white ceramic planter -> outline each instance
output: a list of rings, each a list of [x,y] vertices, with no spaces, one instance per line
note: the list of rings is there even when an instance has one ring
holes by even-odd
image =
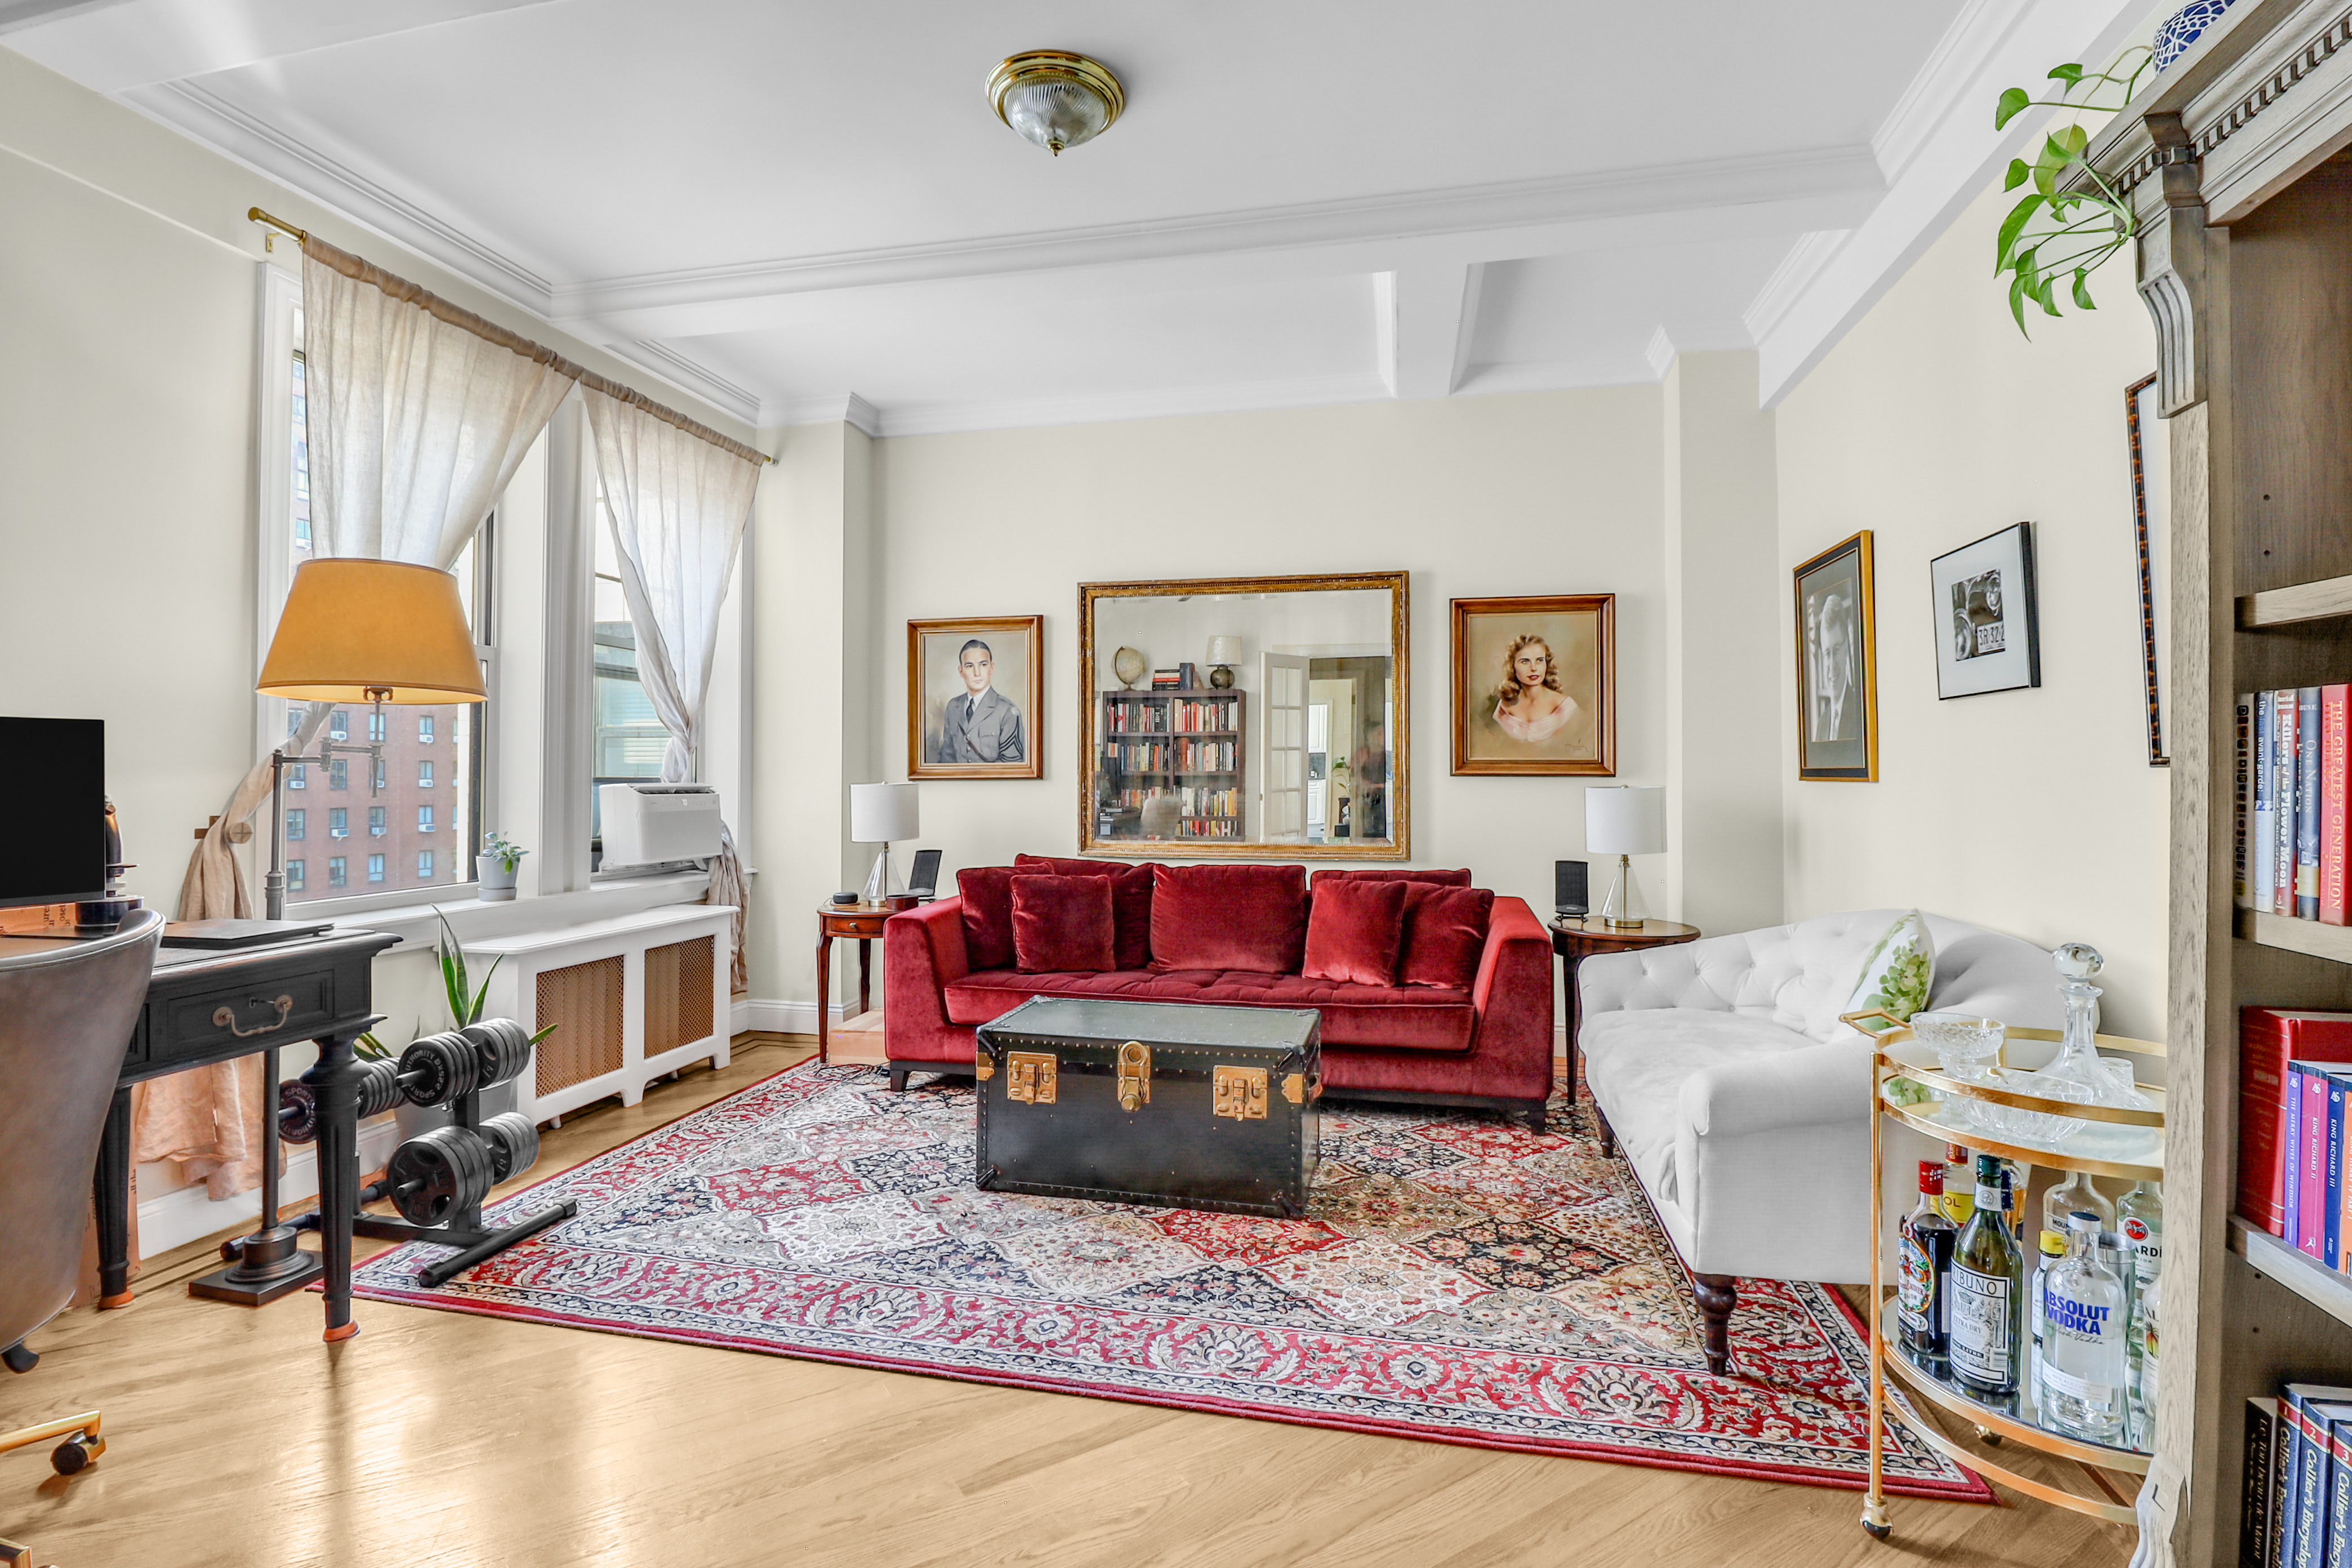
[[[478,861],[478,898],[481,901],[509,901],[515,900],[520,862],[513,868],[506,867],[496,858],[485,857]]]

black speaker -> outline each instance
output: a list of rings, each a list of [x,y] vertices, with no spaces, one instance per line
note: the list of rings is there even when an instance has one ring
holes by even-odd
[[[1576,860],[1564,860],[1556,863],[1556,913],[1562,916],[1585,916],[1589,911],[1588,863]]]

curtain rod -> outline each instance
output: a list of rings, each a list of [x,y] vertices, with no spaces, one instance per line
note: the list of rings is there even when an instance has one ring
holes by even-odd
[[[633,388],[593,373],[532,342],[323,241],[314,241],[308,232],[254,206],[248,209],[247,219],[293,237],[309,254],[315,248],[322,253],[315,258],[365,281],[394,286],[385,290],[419,305],[431,314],[522,354],[557,366],[579,384],[641,409],[688,433],[765,467],[776,459],[648,398]],[[352,263],[361,272],[341,264],[338,258]]]

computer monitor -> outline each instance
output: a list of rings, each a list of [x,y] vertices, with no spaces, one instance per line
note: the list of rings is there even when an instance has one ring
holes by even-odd
[[[922,849],[917,851],[908,887],[910,893],[926,900],[935,899],[938,872],[943,852],[937,849]]]
[[[11,761],[0,776],[0,908],[104,898],[108,881],[104,726],[102,721],[0,717],[0,753]]]

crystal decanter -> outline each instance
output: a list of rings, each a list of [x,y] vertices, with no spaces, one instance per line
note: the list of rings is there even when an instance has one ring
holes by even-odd
[[[2064,943],[2053,954],[2066,1010],[2063,1036],[2057,1055],[2040,1070],[2000,1069],[2002,1085],[2017,1092],[2067,1102],[2152,1110],[2155,1102],[2134,1088],[2128,1062],[2101,1058],[2095,1049],[2100,988],[2090,983],[2105,965],[2101,954],[2086,943]],[[1997,1113],[2011,1135],[2048,1143],[2070,1138],[2084,1128],[2082,1120],[2004,1108]]]

